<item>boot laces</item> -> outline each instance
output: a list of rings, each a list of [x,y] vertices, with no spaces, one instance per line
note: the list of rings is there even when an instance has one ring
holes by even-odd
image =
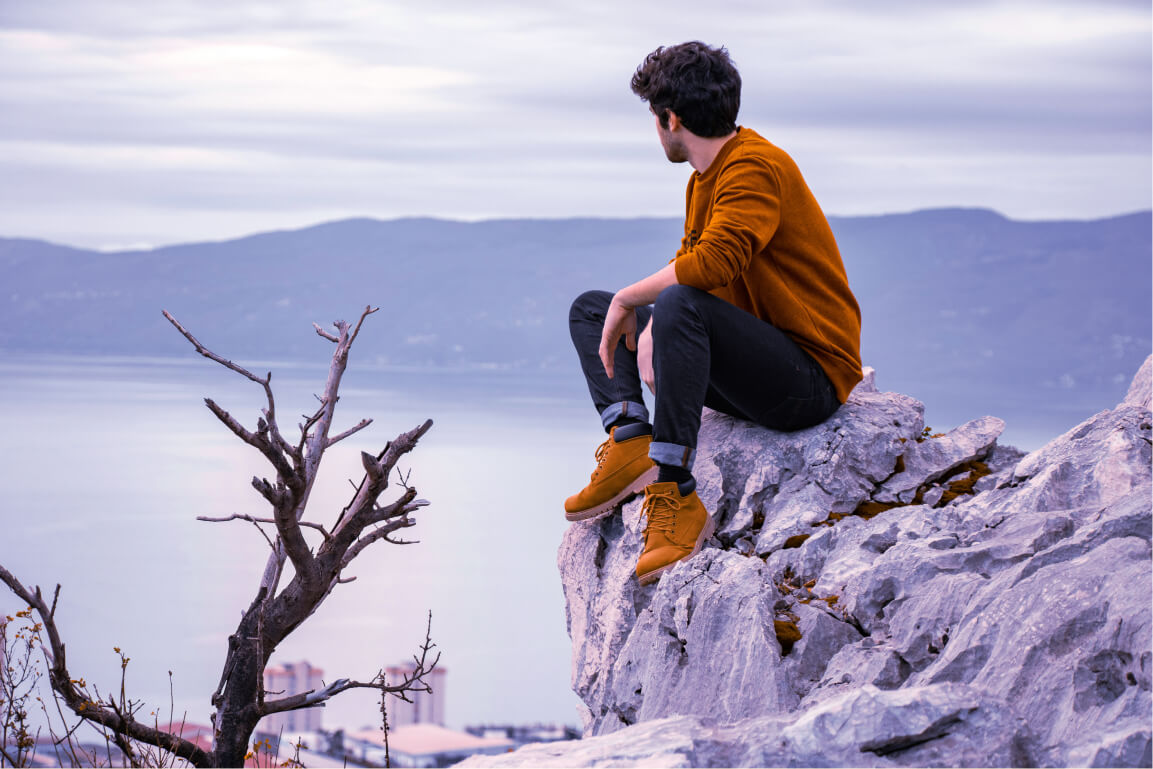
[[[595,457],[597,464],[590,478],[594,481],[604,465],[609,448],[613,438],[610,436],[595,450]]]
[[[664,494],[650,494],[646,496],[642,509],[642,513],[647,519],[644,531],[646,535],[651,531],[660,531],[671,534],[674,529],[675,512],[681,508],[681,502],[671,493]]]

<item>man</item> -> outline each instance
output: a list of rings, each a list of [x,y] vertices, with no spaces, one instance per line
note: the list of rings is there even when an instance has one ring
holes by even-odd
[[[631,496],[644,492],[645,544],[635,571],[642,585],[653,581],[674,564],[696,554],[716,527],[697,496],[692,472],[702,405],[776,430],[795,431],[824,421],[836,410],[862,376],[859,351],[860,313],[828,222],[789,155],[737,122],[741,80],[725,49],[691,42],[652,51],[633,75],[631,89],[651,107],[661,145],[671,163],[687,162],[695,169],[687,185],[684,237],[674,259],[657,272],[614,293],[590,290],[575,301],[570,312],[570,331],[594,402],[609,437],[596,452],[597,466],[587,487],[564,503],[568,521],[592,520],[610,513]],[[651,425],[641,391],[641,380],[655,393],[654,417]]]

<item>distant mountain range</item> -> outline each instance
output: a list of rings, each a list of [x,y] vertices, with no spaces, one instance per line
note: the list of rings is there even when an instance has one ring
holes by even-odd
[[[552,369],[577,373],[567,334],[567,310],[572,298],[588,287],[616,289],[663,265],[677,249],[681,225],[678,219],[499,220],[468,223],[431,219],[355,219],[231,240],[110,253],[81,250],[27,239],[0,239],[5,301],[0,306],[0,352],[184,357],[190,349],[160,315],[166,308],[215,351],[239,359],[324,361],[329,351],[314,335],[310,323],[354,318],[367,303],[382,308],[355,352],[361,363],[423,367]],[[830,218],[864,316],[863,353],[883,389],[901,389],[929,402],[962,399],[969,416],[975,410],[1002,415],[1020,405],[1044,403],[1055,409],[1103,408],[1118,401],[1151,346],[1151,212],[1091,221],[1016,222],[986,209],[939,209],[896,215]]]

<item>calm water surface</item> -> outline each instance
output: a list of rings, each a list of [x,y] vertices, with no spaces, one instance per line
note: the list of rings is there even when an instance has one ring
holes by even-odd
[[[206,724],[228,638],[254,593],[269,547],[250,523],[198,523],[196,515],[267,514],[267,505],[249,485],[251,477],[271,474],[262,457],[229,433],[201,403],[209,395],[250,428],[264,403],[261,388],[206,360],[156,361],[101,359],[25,358],[0,362],[0,408],[8,434],[0,469],[0,562],[28,583],[63,586],[58,617],[69,651],[70,671],[111,692],[120,683],[115,645],[129,653],[129,694],[168,711],[168,670],[173,672],[177,713]],[[431,417],[435,427],[401,464],[430,506],[418,514],[411,546],[374,545],[349,570],[358,580],[338,588],[319,612],[283,644],[275,658],[308,661],[325,669],[325,678],[370,678],[380,667],[408,659],[422,641],[427,611],[433,612],[433,637],[444,657],[448,722],[578,722],[569,685],[570,651],[555,557],[564,529],[561,501],[587,480],[593,450],[604,434],[575,374],[429,373],[356,370],[355,359],[345,380],[334,433],[372,416],[375,424],[329,451],[310,505],[312,521],[331,523],[361,477],[359,451],[378,452],[389,439]],[[327,369],[265,365],[273,371],[282,431],[293,441],[300,414],[313,412]],[[325,725],[356,728],[375,722],[378,706],[370,692],[349,692],[335,699],[325,711]],[[0,611],[21,608],[4,592]]]

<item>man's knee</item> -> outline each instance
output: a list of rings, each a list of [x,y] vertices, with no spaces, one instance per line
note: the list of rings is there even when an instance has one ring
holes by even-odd
[[[702,299],[711,295],[704,291],[690,286],[679,284],[675,284],[664,288],[658,296],[654,305],[654,316],[662,320],[680,317],[687,313],[695,313]]]
[[[611,301],[613,293],[600,290],[589,290],[578,296],[571,305],[569,318],[570,324],[577,323],[590,318],[598,317],[603,318]]]

